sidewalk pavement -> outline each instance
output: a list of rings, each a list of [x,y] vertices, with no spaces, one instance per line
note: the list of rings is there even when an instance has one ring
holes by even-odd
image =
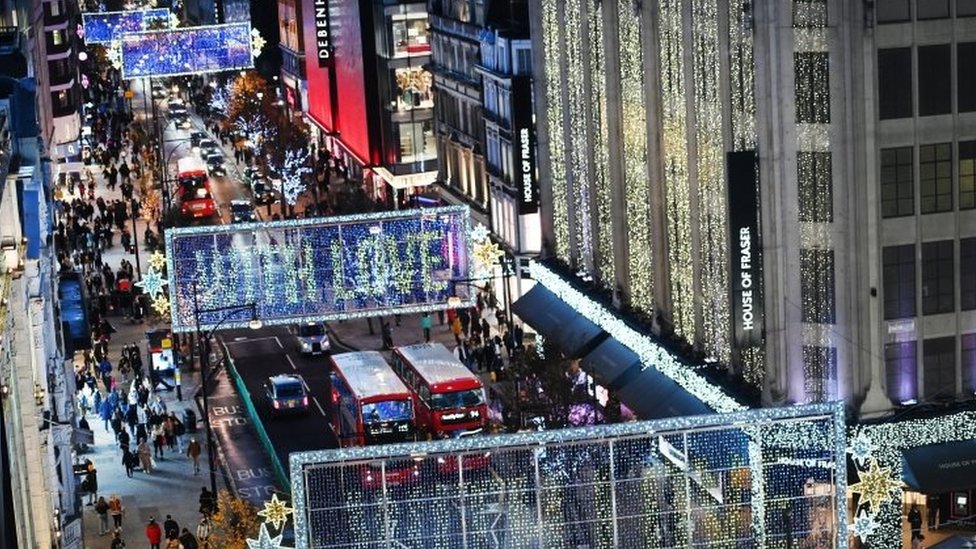
[[[194,476],[191,459],[176,451],[165,450],[165,458],[157,460],[157,469],[150,475],[138,470],[129,479],[121,462],[121,451],[110,428],[106,430],[103,421],[91,411],[87,417],[94,435],[94,443],[87,452],[78,456],[79,460],[92,459],[98,472],[98,495],[108,498],[114,493],[119,496],[126,510],[122,523],[123,537],[131,548],[145,545],[145,526],[151,516],[161,523],[169,513],[183,527],[188,527],[194,534],[199,520],[198,499],[200,488],[208,484],[205,474],[208,461],[205,443],[200,476]],[[140,347],[146,369],[152,366],[148,365],[145,332],[166,326],[156,315],[148,314],[144,323],[135,323],[121,316],[108,316],[109,321],[117,331],[111,338],[108,356],[113,365],[117,365],[123,345],[135,343]],[[177,401],[177,391],[156,392],[169,411],[175,411],[181,419],[184,408],[191,408],[198,418],[203,418],[193,398],[199,387],[199,371],[183,373],[181,384],[183,401]],[[93,506],[84,505],[83,510],[83,535],[86,549],[110,549],[112,535],[99,536],[99,520]],[[134,255],[124,250],[116,237],[113,246],[102,253],[103,262],[117,270],[123,258],[135,264]],[[108,191],[100,166],[89,166],[97,182],[95,196],[108,201],[122,198],[121,190]],[[149,253],[144,248],[142,239],[147,223],[139,218],[137,223],[140,263],[144,274],[148,268]],[[184,447],[193,436],[202,441],[205,436],[200,422],[197,433],[184,435]],[[65,188],[64,199],[70,201],[79,195],[68,195]],[[122,383],[126,395],[130,384]],[[84,359],[79,352],[75,361]]]

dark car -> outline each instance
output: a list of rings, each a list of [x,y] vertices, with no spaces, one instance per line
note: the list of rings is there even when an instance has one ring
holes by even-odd
[[[212,152],[206,155],[205,160],[207,167],[210,176],[217,177],[227,176],[226,169],[224,165],[224,158],[220,153]]]
[[[264,176],[253,180],[251,184],[251,189],[256,203],[263,205],[271,204],[276,201],[276,197],[269,181]]]
[[[184,112],[182,113],[171,113],[169,118],[173,121],[175,128],[185,129],[189,129],[193,126],[189,116]]]
[[[258,178],[263,177],[263,173],[259,167],[250,166],[243,168],[242,175],[242,181],[246,186],[251,187],[254,180]]]
[[[207,156],[211,154],[220,152],[220,147],[217,142],[209,138],[205,138],[200,140],[199,144],[197,146],[200,152],[201,158],[207,158]]]
[[[236,199],[231,201],[230,205],[231,219],[232,223],[243,223],[256,221],[253,205],[249,200]]]
[[[208,134],[202,131],[197,130],[190,133],[190,142],[192,147],[198,147],[203,139],[207,139],[209,137]]]
[[[165,87],[156,85],[152,88],[152,92],[151,94],[154,99],[164,99],[168,97],[169,93]]]
[[[269,408],[273,417],[286,413],[308,413],[308,397],[303,379],[298,375],[281,374],[269,378],[265,385],[265,390]]]

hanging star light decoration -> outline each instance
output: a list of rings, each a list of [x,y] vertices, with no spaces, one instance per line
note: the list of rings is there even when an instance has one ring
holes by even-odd
[[[179,16],[174,12],[169,13],[169,22],[170,28],[174,29],[179,27],[180,23]]]
[[[862,542],[866,542],[868,537],[872,535],[879,526],[874,514],[862,509],[855,518],[854,522],[849,527],[852,534],[861,539]]]
[[[863,468],[865,464],[873,455],[876,446],[866,434],[862,431],[852,440],[847,450],[859,467]]]
[[[160,294],[152,303],[152,308],[160,315],[164,315],[168,313],[170,309],[170,301],[165,294]]]
[[[286,503],[277,498],[277,494],[273,494],[271,500],[264,502],[264,509],[256,514],[260,516],[264,517],[266,522],[272,524],[276,530],[280,531],[288,519],[288,515],[292,513],[293,509],[287,506]]]
[[[474,257],[484,266],[488,267],[496,264],[498,260],[503,254],[503,252],[495,242],[487,240],[475,246],[474,253]]]
[[[480,223],[476,223],[474,227],[470,232],[470,237],[473,242],[477,244],[483,243],[485,241],[489,238],[490,231],[486,226]]]
[[[266,44],[266,40],[261,36],[259,30],[256,28],[252,28],[251,33],[251,49],[252,57],[256,58],[260,55]]]
[[[161,272],[166,266],[166,258],[164,254],[158,251],[151,254],[148,260],[149,265],[154,269]]]
[[[162,293],[164,288],[169,283],[166,279],[162,277],[159,271],[152,267],[150,267],[146,274],[142,278],[140,282],[134,284],[142,289],[150,298],[154,300]]]
[[[249,549],[285,549],[280,544],[283,536],[280,534],[273,538],[268,531],[266,523],[261,523],[259,531],[259,535],[257,539],[252,539],[248,538],[246,541]]]
[[[892,501],[893,495],[901,489],[901,481],[893,477],[891,467],[880,467],[876,458],[871,458],[868,469],[858,472],[860,479],[858,483],[850,485],[849,489],[853,492],[861,495],[860,505],[870,505],[872,513],[877,513],[882,504]]]

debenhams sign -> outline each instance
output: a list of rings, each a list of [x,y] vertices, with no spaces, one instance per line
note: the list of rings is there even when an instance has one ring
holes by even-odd
[[[320,67],[328,66],[332,59],[332,50],[330,29],[329,8],[328,0],[315,0],[314,2],[316,41],[317,54]]]

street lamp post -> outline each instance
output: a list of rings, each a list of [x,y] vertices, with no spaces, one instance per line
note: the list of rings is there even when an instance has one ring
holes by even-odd
[[[207,343],[200,348],[201,382],[203,393],[204,414],[207,439],[208,457],[211,491],[214,499],[212,509],[216,510],[216,497],[217,493],[216,480],[215,453],[212,426],[210,421],[207,382],[208,382],[210,353],[209,344],[211,338],[224,322],[231,318],[235,313],[245,310],[250,310],[251,316],[248,326],[254,330],[261,328],[261,323],[257,316],[256,304],[252,302],[247,304],[203,309],[199,307],[196,281],[192,283],[193,290],[195,330],[198,344]],[[200,313],[215,313],[220,311],[225,313],[217,323],[207,333],[205,338],[201,337],[200,318]]]

